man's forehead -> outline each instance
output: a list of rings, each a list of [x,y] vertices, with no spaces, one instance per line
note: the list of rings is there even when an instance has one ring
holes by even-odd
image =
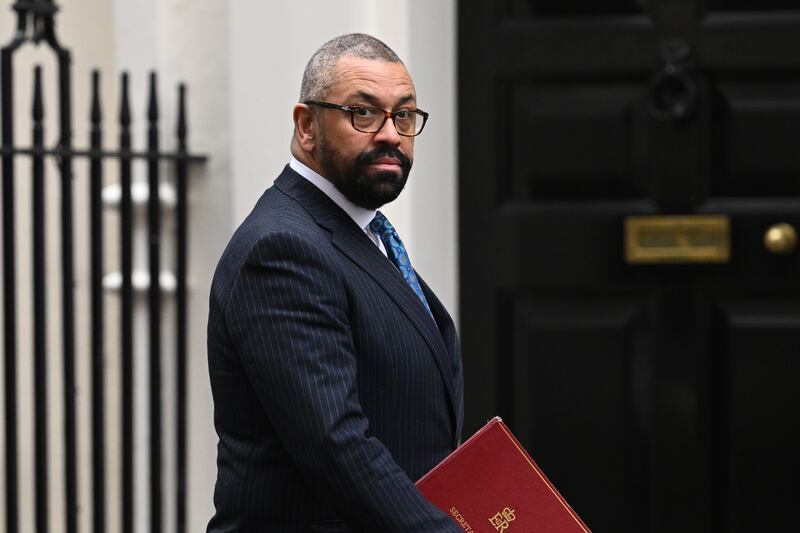
[[[412,79],[406,68],[402,63],[358,58],[347,56],[339,60],[335,68],[335,81],[330,92],[342,97],[361,97],[369,95],[375,98],[395,100],[414,100],[416,95]]]

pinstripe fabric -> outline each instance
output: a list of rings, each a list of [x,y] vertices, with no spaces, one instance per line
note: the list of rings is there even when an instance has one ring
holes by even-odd
[[[234,235],[217,268],[211,292],[208,331],[208,357],[218,436],[218,474],[214,498],[216,512],[207,529],[211,532],[460,532],[460,527],[426,502],[412,483],[454,449],[462,428],[463,390],[460,355],[453,321],[429,287],[419,278],[436,323],[398,271],[350,218],[319,190],[287,167]]]

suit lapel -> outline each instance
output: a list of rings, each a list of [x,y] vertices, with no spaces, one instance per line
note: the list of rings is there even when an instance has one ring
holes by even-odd
[[[454,422],[459,423],[460,416],[458,412],[453,383],[454,377],[452,359],[454,355],[448,349],[436,324],[396,267],[388,260],[346,213],[315,186],[300,176],[287,166],[274,185],[299,202],[320,225],[331,231],[333,245],[375,280],[406,316],[427,344],[443,377],[450,402],[451,412]],[[436,300],[437,305],[441,309],[441,304]],[[427,293],[431,294],[426,284]]]

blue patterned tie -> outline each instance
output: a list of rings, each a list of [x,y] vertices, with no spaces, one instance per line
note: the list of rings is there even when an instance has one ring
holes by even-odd
[[[381,212],[377,210],[375,218],[371,222],[369,226],[372,232],[376,234],[382,241],[386,249],[388,257],[398,269],[406,281],[418,297],[431,316],[433,316],[430,308],[415,273],[406,250],[395,229]]]

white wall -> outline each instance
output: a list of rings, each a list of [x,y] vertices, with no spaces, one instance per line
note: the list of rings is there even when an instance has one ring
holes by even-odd
[[[63,43],[73,51],[76,145],[85,147],[89,68],[97,65],[103,69],[106,120],[117,119],[117,70],[124,69],[131,72],[135,141],[143,146],[147,73],[154,69],[159,71],[164,148],[172,147],[176,81],[186,81],[189,88],[190,147],[209,156],[207,164],[193,169],[190,188],[189,461],[189,531],[202,531],[211,513],[217,439],[212,426],[213,411],[206,366],[205,331],[209,285],[216,262],[231,233],[287,162],[292,129],[291,110],[297,99],[302,72],[309,57],[323,42],[344,32],[367,32],[385,41],[406,63],[416,84],[420,107],[432,114],[425,131],[416,141],[414,170],[402,197],[385,209],[406,243],[415,265],[453,314],[457,312],[455,113],[455,0],[278,0],[136,0],[61,0],[57,29]],[[110,531],[118,530],[119,505],[118,404],[109,406],[108,512]],[[89,388],[79,391],[82,461],[89,459]],[[0,44],[9,41],[15,17],[7,15],[14,0],[0,0]],[[77,272],[82,321],[86,319],[88,267],[80,260]],[[116,296],[110,293],[106,300],[109,345],[117,340]],[[119,391],[117,354],[109,347],[106,381],[109,391]],[[88,473],[81,473],[82,526],[88,526],[91,514]],[[147,413],[145,366],[139,365],[137,412]],[[79,338],[79,374],[88,386],[88,342]],[[146,493],[139,491],[138,532],[146,532]],[[171,366],[165,362],[163,398],[172,398]],[[116,238],[109,238],[107,269],[116,269]],[[137,442],[147,443],[146,419],[139,415]],[[171,446],[174,433],[169,414],[165,419],[165,444]],[[146,450],[138,451],[139,480],[146,475]],[[18,72],[28,72],[36,54],[21,59]],[[60,514],[58,484],[51,498],[55,517]],[[59,452],[54,445],[52,470],[59,481]],[[75,224],[83,240],[89,227],[85,218]],[[20,422],[26,439],[33,435],[31,421]],[[116,143],[116,128],[109,126],[106,139],[109,145]],[[21,487],[26,497],[33,495],[29,475]],[[21,323],[19,338],[29,338],[30,323]],[[32,470],[32,457],[27,454],[20,467],[26,472]],[[51,425],[51,442],[58,442],[59,421]],[[108,232],[116,231],[114,212],[109,212]],[[165,465],[165,481],[172,480],[170,458]],[[29,525],[33,510],[27,506],[23,516]],[[19,304],[29,315],[30,303],[26,299]],[[30,368],[22,366],[24,381],[30,377]],[[169,253],[164,257],[165,269],[172,267]],[[171,337],[171,326],[165,321],[165,338]],[[27,138],[27,130],[19,130],[18,139]],[[165,507],[166,518],[171,519],[172,506]],[[60,408],[56,394],[51,412]],[[51,298],[58,296],[56,280]],[[134,178],[144,179],[139,168]],[[116,180],[111,168],[107,179]],[[55,520],[53,531],[62,531]]]

